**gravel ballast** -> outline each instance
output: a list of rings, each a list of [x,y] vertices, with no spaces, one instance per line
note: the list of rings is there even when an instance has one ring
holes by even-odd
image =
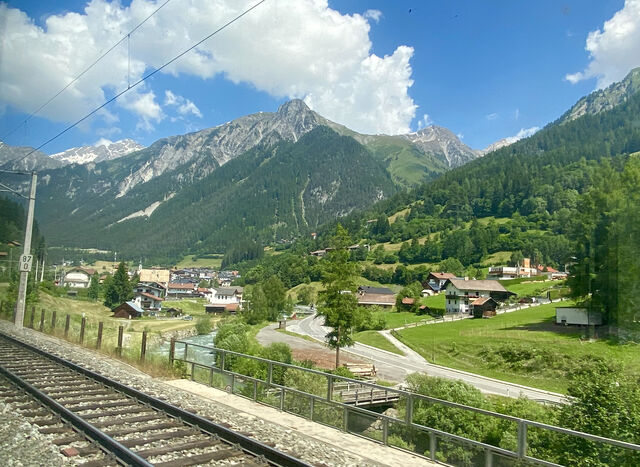
[[[209,418],[234,430],[248,434],[252,437],[317,466],[373,466],[382,464],[351,452],[342,451],[339,447],[330,445],[316,439],[287,429],[283,426],[250,416],[233,408],[223,405],[216,405],[193,394],[179,390],[147,375],[127,364],[96,352],[29,329],[17,329],[10,323],[0,320],[0,330],[23,340],[44,350],[153,396],[161,398],[186,410],[195,411],[198,415]],[[36,429],[16,416],[15,421],[3,423],[2,437],[0,441],[0,460],[13,459],[13,463],[2,462],[0,465],[69,465],[67,460],[59,455],[43,464],[20,460],[10,446],[15,443],[8,439],[13,436],[22,439],[32,437],[41,438],[42,449],[56,453],[57,449],[38,434]],[[13,423],[14,429],[4,430],[4,424]],[[7,431],[11,436],[4,436]]]

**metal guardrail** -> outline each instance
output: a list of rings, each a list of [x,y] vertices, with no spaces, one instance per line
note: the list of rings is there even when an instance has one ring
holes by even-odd
[[[389,435],[389,427],[396,423],[410,429],[425,433],[429,438],[429,455],[424,455],[413,451],[409,452],[437,461],[438,437],[483,450],[486,467],[491,467],[496,456],[547,466],[560,466],[558,464],[527,455],[527,434],[529,428],[541,429],[635,451],[640,451],[640,445],[599,436],[507,415],[411,392],[335,375],[316,370],[222,349],[171,339],[169,360],[172,366],[174,361],[181,361],[190,366],[190,378],[195,381],[197,368],[208,374],[207,384],[213,387],[215,373],[229,378],[229,383],[224,388],[228,392],[252,399],[257,402],[264,403],[326,425],[394,447],[405,449],[390,442]],[[415,423],[413,419],[413,411],[416,403],[421,401],[474,413],[514,423],[517,428],[516,438],[517,446],[515,451],[510,450]],[[336,382],[355,384],[375,390],[392,393],[405,402],[405,418],[401,419],[344,403],[336,399],[334,390]],[[273,379],[274,369],[278,367],[300,371],[326,378],[327,382],[325,395],[321,396],[275,383]],[[267,366],[267,376],[265,380],[245,375],[225,369],[225,363],[229,356],[243,358],[263,363]],[[380,439],[349,430],[350,422],[356,416],[367,417],[381,423],[381,432]],[[324,423],[313,410],[320,404],[342,411],[342,422],[340,426]],[[287,410],[286,398],[288,393],[308,399],[308,410],[305,414],[300,411]],[[189,347],[205,349],[213,356],[213,363],[209,364],[189,359]],[[265,396],[262,401],[258,390],[259,386],[264,386],[265,393],[270,390],[277,395],[277,403],[268,403]],[[176,345],[183,345],[181,358],[177,357]],[[246,394],[246,382],[250,383],[250,395]],[[215,362],[219,354],[220,358],[218,366]]]

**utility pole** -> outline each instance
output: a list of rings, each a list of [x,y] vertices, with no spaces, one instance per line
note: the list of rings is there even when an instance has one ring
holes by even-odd
[[[22,328],[23,324],[26,300],[26,296],[28,275],[30,271],[33,257],[30,253],[32,236],[32,231],[34,216],[37,176],[37,174],[34,170],[31,175],[32,176],[31,183],[26,227],[25,231],[24,250],[19,262],[20,277],[20,281],[18,293],[18,298],[16,306],[15,320],[14,322],[17,328]]]

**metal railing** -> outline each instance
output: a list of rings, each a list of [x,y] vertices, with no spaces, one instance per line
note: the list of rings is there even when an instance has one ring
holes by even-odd
[[[222,349],[171,339],[169,362],[182,361],[186,365],[190,378],[253,400],[362,437],[368,438],[386,445],[402,449],[432,460],[444,460],[438,456],[439,439],[440,447],[454,443],[483,454],[485,467],[492,467],[495,459],[499,459],[499,465],[512,465],[524,461],[532,464],[548,466],[559,466],[559,464],[527,455],[527,438],[530,428],[539,429],[639,452],[640,445],[594,435],[503,414],[372,383],[339,376],[316,370]],[[414,409],[425,403],[434,404],[442,407],[464,411],[514,423],[516,446],[514,451],[419,424],[414,422]],[[404,406],[404,417],[400,418],[380,413],[358,406],[351,405],[342,401],[336,383],[356,385],[378,393],[384,392],[387,399],[396,400]],[[321,395],[280,384],[274,381],[274,374],[281,374],[288,370],[298,371],[316,378],[325,378]],[[262,365],[266,375],[264,380],[225,369],[229,359],[246,359]],[[427,436],[429,449],[423,453],[408,449],[408,443],[396,434],[404,432]],[[194,349],[204,349],[212,362],[196,361]],[[398,428],[391,437],[391,428]]]

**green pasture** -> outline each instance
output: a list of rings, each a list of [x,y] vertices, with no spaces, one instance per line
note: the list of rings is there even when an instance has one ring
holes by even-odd
[[[471,319],[405,329],[397,332],[397,337],[432,363],[552,391],[562,392],[566,390],[573,371],[583,366],[592,364],[594,360],[600,358],[621,363],[626,372],[640,375],[640,346],[636,344],[618,344],[606,339],[585,340],[586,331],[582,328],[555,325],[555,303],[504,314],[488,319]]]

